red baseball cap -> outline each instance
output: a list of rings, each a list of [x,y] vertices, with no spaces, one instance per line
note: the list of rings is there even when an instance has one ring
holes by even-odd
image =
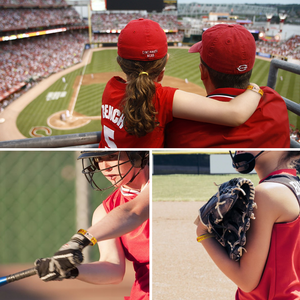
[[[238,24],[218,24],[204,31],[201,41],[193,45],[189,50],[190,53],[194,53],[199,52],[202,59],[209,67],[219,72],[229,74],[242,74],[251,70],[254,66],[256,51],[256,45],[255,40],[251,33],[244,27]]]
[[[168,49],[167,39],[165,33],[158,23],[148,19],[139,18],[141,19],[131,21],[122,29],[118,39],[118,55],[125,59],[141,61],[152,61],[160,59],[164,57],[167,53]]]

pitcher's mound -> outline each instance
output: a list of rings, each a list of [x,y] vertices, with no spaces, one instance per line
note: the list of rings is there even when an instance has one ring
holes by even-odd
[[[79,128],[88,124],[91,120],[92,119],[89,119],[85,116],[74,111],[71,117],[65,112],[67,111],[60,111],[55,113],[48,117],[47,122],[48,126],[54,129],[61,130],[68,130],[72,129]]]

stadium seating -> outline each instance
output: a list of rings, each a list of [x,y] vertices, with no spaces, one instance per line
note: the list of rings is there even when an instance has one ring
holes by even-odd
[[[41,7],[39,8],[46,7],[64,7],[68,6],[67,2],[64,0],[1,0],[0,7]]]
[[[46,27],[62,25],[64,26],[69,25],[78,25],[86,24],[75,10],[74,8],[67,7],[69,8],[20,8],[16,9],[10,8],[0,10],[0,28],[2,28],[2,31],[9,31],[42,27]]]
[[[54,73],[71,66],[81,61],[84,46],[88,41],[88,34],[76,32],[71,33],[63,33],[40,37],[15,41],[11,44],[2,42],[0,46],[0,96],[11,90],[20,83],[37,81]]]
[[[261,40],[256,42],[257,46],[257,52],[267,53],[271,55],[271,57],[290,57],[294,59],[300,59],[300,35],[296,35],[294,36],[283,43],[273,42],[263,41]]]
[[[124,28],[127,23],[131,20],[141,18],[147,18],[152,20],[158,22],[165,31],[170,32],[178,32],[178,27],[177,16],[175,15],[151,14],[123,12],[125,13],[117,12],[119,13],[104,12],[106,13],[92,13],[92,28],[94,32],[106,32],[119,31]]]

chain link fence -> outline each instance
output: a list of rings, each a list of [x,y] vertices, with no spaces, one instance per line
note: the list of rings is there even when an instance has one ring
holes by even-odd
[[[88,185],[86,180],[81,172],[81,162],[76,160],[80,153],[76,151],[0,151],[0,227],[2,228],[0,248],[0,264],[23,263],[33,263],[37,258],[51,256],[57,251],[60,246],[69,240],[72,235],[82,226],[86,227],[91,225],[92,212],[106,197],[112,190],[108,190],[104,193],[93,191]],[[90,256],[92,260],[100,258],[97,247],[93,247]],[[105,185],[107,180],[102,176],[102,180]],[[82,206],[81,199],[86,203]]]

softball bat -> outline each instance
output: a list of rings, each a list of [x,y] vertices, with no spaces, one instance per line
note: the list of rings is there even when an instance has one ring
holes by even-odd
[[[15,273],[7,276],[0,277],[0,287],[12,282],[20,280],[34,275],[37,274],[37,269],[36,271],[35,267],[32,267],[32,268]]]

